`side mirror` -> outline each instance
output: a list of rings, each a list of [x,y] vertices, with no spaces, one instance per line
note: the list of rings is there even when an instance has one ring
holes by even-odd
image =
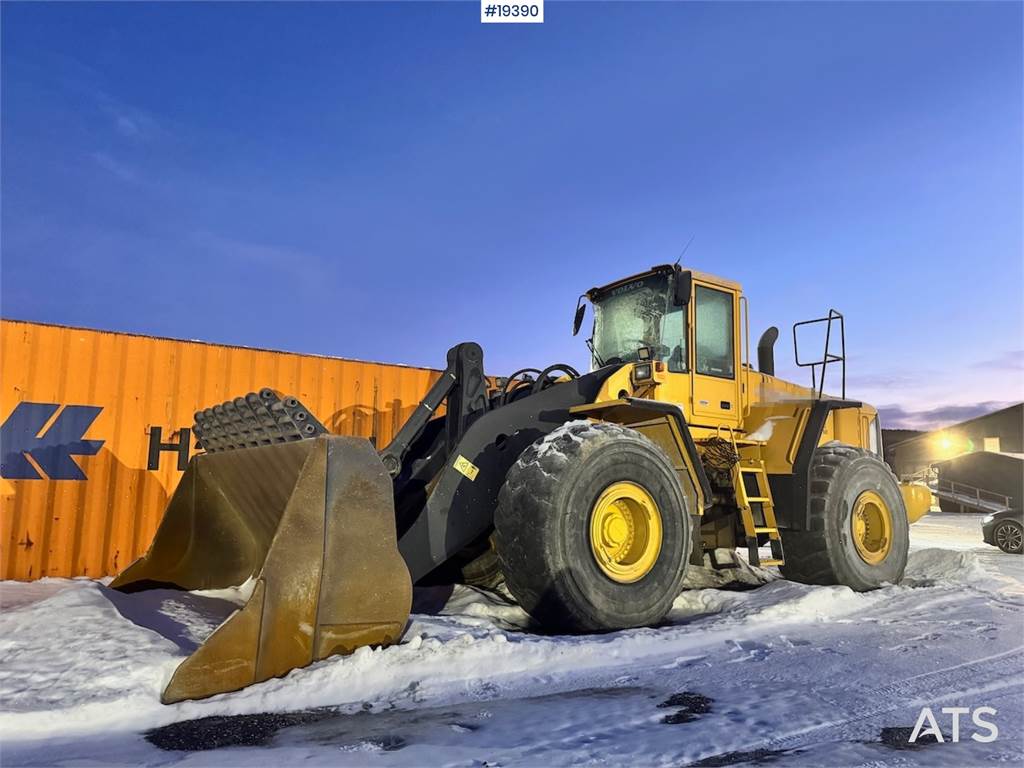
[[[581,328],[586,309],[586,304],[583,303],[584,296],[580,296],[575,313],[573,325],[572,335],[576,336]]]
[[[684,306],[688,305],[692,291],[692,274],[690,270],[683,270],[676,266],[676,273],[675,288],[673,298],[675,306]]]

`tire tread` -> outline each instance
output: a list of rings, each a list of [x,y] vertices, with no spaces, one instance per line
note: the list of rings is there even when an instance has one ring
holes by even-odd
[[[785,578],[807,584],[832,585],[841,583],[828,548],[827,535],[827,516],[832,508],[829,502],[833,494],[840,491],[836,484],[837,477],[844,464],[857,459],[867,457],[875,461],[889,475],[893,482],[898,485],[898,481],[889,466],[874,454],[864,449],[838,443],[830,443],[815,449],[811,462],[808,504],[809,518],[807,531],[785,531],[782,538],[785,549],[785,563],[780,569]]]

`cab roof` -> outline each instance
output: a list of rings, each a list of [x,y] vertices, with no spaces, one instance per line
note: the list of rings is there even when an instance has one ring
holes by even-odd
[[[663,264],[654,266],[648,270],[625,277],[608,284],[592,288],[584,294],[592,301],[608,291],[621,285],[656,274],[672,274],[677,268],[681,271],[690,271],[692,276],[696,280],[734,290],[742,293],[742,288],[739,283],[707,273],[683,268],[676,265]]]

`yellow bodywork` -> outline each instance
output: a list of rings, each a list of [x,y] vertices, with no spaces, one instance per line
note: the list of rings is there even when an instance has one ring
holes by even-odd
[[[671,420],[640,413],[631,414],[621,406],[629,398],[655,400],[679,406],[697,447],[724,434],[736,444],[745,446],[743,454],[762,464],[765,474],[791,475],[814,406],[821,396],[814,390],[754,369],[750,362],[750,346],[746,312],[746,300],[738,283],[703,273],[691,272],[693,297],[701,287],[731,296],[734,373],[732,377],[704,375],[695,372],[695,344],[696,302],[691,298],[685,306],[686,328],[685,372],[670,372],[662,361],[624,365],[606,380],[592,405],[572,409],[577,413],[625,424],[639,429],[660,444],[675,458],[683,453],[680,447],[670,451],[668,443],[682,439],[668,428]],[[862,403],[855,407],[836,408],[827,414],[817,446],[835,441],[881,454],[877,409]],[[901,484],[900,488],[910,523],[926,514],[931,504],[930,492],[924,486]],[[627,278],[597,290],[606,292],[653,273],[649,272]],[[690,483],[683,483],[692,503],[701,492]],[[702,515],[703,505],[691,503],[690,510]],[[683,458],[676,462],[681,469],[690,469]]]
[[[622,583],[633,583],[647,575],[656,563],[661,550],[663,536],[661,514],[656,502],[646,489],[632,482],[617,482],[605,489],[596,502],[591,515],[590,538],[593,556],[601,569],[612,580]]]
[[[900,487],[907,513],[908,521],[914,523],[927,514],[933,503],[932,491],[925,485],[917,483],[901,483]]]
[[[206,453],[193,459],[170,501],[149,551],[121,573],[110,586],[127,591],[166,585],[185,590],[218,589],[251,582],[249,600],[174,672],[161,700],[171,703],[236,690],[357,647],[394,643],[406,629],[412,598],[411,568],[399,546],[394,481],[402,464],[392,473],[370,441],[324,434],[291,442],[275,408],[288,405],[262,405],[263,393],[212,408],[232,448],[219,450],[203,431]],[[676,475],[695,531],[689,562],[702,562],[703,550],[746,543],[752,565],[785,565],[780,528],[801,530],[798,505],[808,510],[811,447],[835,441],[880,453],[877,410],[855,402],[823,403],[819,393],[752,369],[744,300],[739,284],[700,273],[687,273],[685,284],[676,272],[672,313],[680,344],[653,360],[651,347],[632,347],[638,362],[622,365],[604,380],[596,396],[578,391],[569,410],[574,416],[627,425],[661,448]],[[637,482],[621,480],[595,490],[585,533],[594,562],[606,577],[619,585],[636,584],[652,573],[676,531],[650,491]],[[899,496],[862,489],[853,504],[848,534],[864,564],[881,564],[905,537],[896,527]],[[462,479],[451,490],[467,494],[470,484],[500,488],[493,458],[482,449],[470,455],[455,454],[452,466]],[[927,489],[906,485],[901,492],[909,520],[917,520],[931,503]],[[452,521],[444,511],[425,529],[431,551],[443,547]],[[718,334],[716,352],[697,355],[698,323],[706,323]],[[653,326],[667,317],[647,304],[632,315]],[[698,312],[701,296],[713,295],[714,322]],[[792,521],[777,515],[775,496],[788,499]],[[292,428],[314,429],[302,411]],[[767,545],[772,554],[761,560],[758,550]]]
[[[885,502],[877,492],[868,490],[861,493],[855,501],[851,519],[851,529],[852,539],[857,553],[864,562],[874,566],[880,563],[888,556],[891,549],[893,534],[893,523],[892,514]]]

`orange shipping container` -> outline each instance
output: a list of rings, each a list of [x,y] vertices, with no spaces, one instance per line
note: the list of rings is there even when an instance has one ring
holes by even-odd
[[[113,575],[146,550],[169,498],[196,446],[190,430],[195,410],[268,386],[299,398],[332,433],[373,438],[379,446],[387,443],[440,374],[435,370],[0,319],[0,525],[0,572],[5,579]]]

